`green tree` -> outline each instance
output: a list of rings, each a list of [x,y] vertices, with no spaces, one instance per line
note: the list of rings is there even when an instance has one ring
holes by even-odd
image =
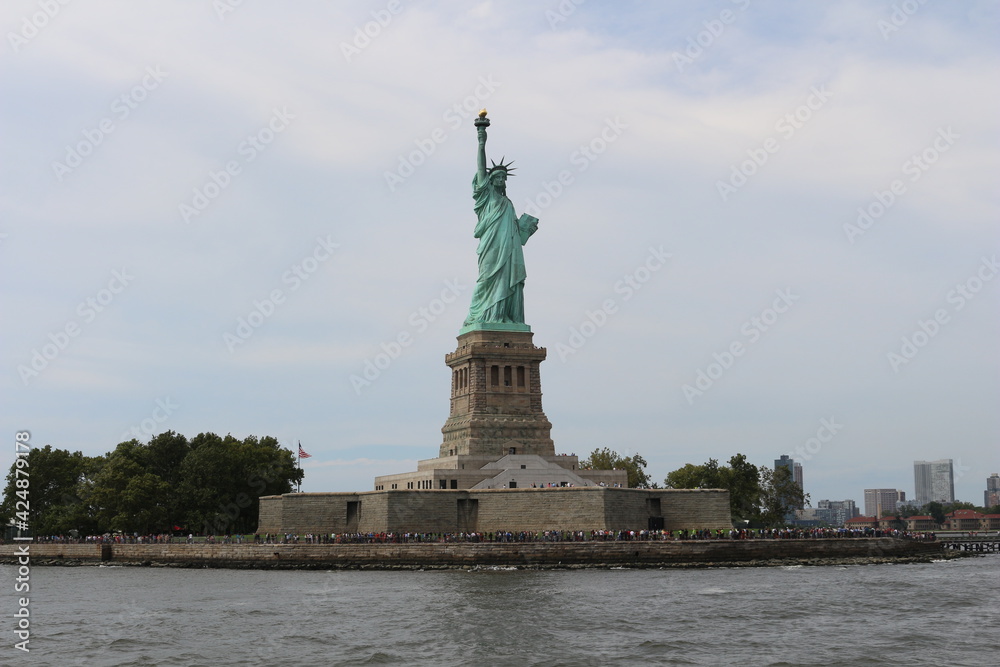
[[[87,511],[79,495],[81,482],[85,481],[91,461],[80,452],[72,452],[47,446],[33,449],[26,455],[28,465],[22,472],[27,472],[30,480],[29,514],[29,526],[34,535],[64,534],[74,529],[84,530],[88,529]],[[16,494],[16,460],[7,475],[3,501],[0,505],[0,519],[6,525],[15,514],[19,498]]]
[[[729,466],[722,469],[725,473],[720,476],[722,487],[729,490],[731,511],[733,518],[739,521],[743,520],[752,521],[759,518],[759,507],[761,494],[760,471],[758,467],[748,462],[745,455],[738,453],[730,458]]]
[[[703,465],[688,464],[668,474],[664,482],[667,488],[683,489],[700,488],[721,488],[729,491],[732,517],[736,520],[744,520],[755,521],[759,519],[761,498],[760,475],[758,468],[747,461],[745,455],[737,454],[730,458],[729,466],[719,466],[717,460],[711,459]]]
[[[760,485],[761,489],[760,512],[760,520],[765,527],[779,527],[786,524],[786,517],[795,509],[809,502],[809,494],[804,494],[802,490],[795,482],[790,470],[783,465],[774,470],[767,467],[760,468]]]
[[[645,469],[647,462],[638,453],[630,457],[624,457],[606,447],[599,450],[595,449],[588,458],[580,462],[581,469],[604,470],[622,469],[627,472],[628,478],[627,484],[629,488],[651,488],[650,481]]]
[[[666,488],[683,489],[706,488],[722,488],[722,476],[716,459],[710,459],[704,465],[698,465],[688,464],[668,474],[664,481]]]
[[[282,448],[275,438],[250,436],[241,441],[230,435],[222,438],[212,433],[202,433],[191,440],[191,452],[185,457],[181,469],[181,490],[187,509],[185,516],[187,525],[197,532],[217,534],[246,533],[256,529],[259,512],[259,497],[263,495],[277,495],[290,492],[303,476],[290,451]]]
[[[942,505],[942,511],[946,514],[962,509],[977,510],[981,509],[974,505],[973,503],[961,501],[956,501]]]
[[[169,507],[174,501],[172,487],[148,469],[148,448],[137,440],[133,439],[121,443],[109,454],[95,477],[89,493],[89,498],[101,532],[120,531],[128,533],[141,533],[160,532],[164,530]]]
[[[942,503],[936,501],[932,501],[923,506],[922,510],[925,515],[930,515],[937,524],[944,524],[946,511],[945,513]]]
[[[48,447],[33,450],[26,456],[31,483],[29,524],[36,535],[66,534],[75,529],[84,535],[115,531],[149,534],[168,531],[178,524],[193,531],[221,533],[250,532],[256,528],[260,496],[288,493],[304,474],[297,466],[291,451],[281,448],[276,438],[250,436],[242,440],[203,432],[189,442],[184,436],[168,430],[144,444],[135,439],[119,443],[112,452],[95,458]],[[0,518],[8,522],[17,512],[16,462],[8,475],[4,498],[0,506]]]

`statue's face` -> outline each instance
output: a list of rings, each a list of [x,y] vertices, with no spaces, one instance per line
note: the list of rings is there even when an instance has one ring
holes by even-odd
[[[492,185],[502,186],[504,185],[507,177],[505,170],[497,170],[492,173],[490,178]]]

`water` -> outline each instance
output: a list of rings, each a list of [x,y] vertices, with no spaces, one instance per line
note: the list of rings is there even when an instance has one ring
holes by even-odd
[[[997,665],[1000,646],[1000,561],[1000,555],[926,564],[685,570],[463,571],[393,572],[246,571],[110,567],[32,567],[30,654],[13,649],[14,566],[0,566],[0,612],[6,620],[0,665],[337,665],[732,665]]]

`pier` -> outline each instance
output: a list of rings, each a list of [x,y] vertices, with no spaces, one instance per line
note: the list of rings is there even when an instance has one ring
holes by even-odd
[[[938,540],[947,550],[951,550],[980,553],[1000,553],[1000,534],[978,535],[971,535],[967,534],[957,535],[946,535],[938,534]]]

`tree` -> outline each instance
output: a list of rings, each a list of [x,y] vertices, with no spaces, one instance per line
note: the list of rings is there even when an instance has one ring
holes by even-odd
[[[945,520],[945,512],[941,502],[933,501],[924,505],[923,510],[924,513],[931,516],[938,525],[943,524]]]
[[[794,510],[808,502],[810,494],[804,494],[801,488],[795,483],[791,471],[786,467],[780,466],[775,470],[765,467],[760,468],[760,485],[761,489],[760,512],[760,520],[765,527],[779,527],[785,525],[787,516]]]
[[[30,474],[29,524],[31,532],[36,535],[64,534],[73,529],[86,529],[86,512],[79,496],[79,485],[86,477],[91,461],[80,452],[72,452],[47,446],[33,449],[26,456],[28,464],[26,471]],[[15,514],[19,498],[16,494],[16,460],[8,473],[3,502],[0,506],[0,519],[6,525]]]
[[[163,532],[168,507],[172,504],[174,490],[157,475],[147,469],[148,453],[145,446],[136,439],[120,443],[108,456],[100,470],[95,476],[89,496],[99,527],[102,531],[120,531],[129,533]]]
[[[946,514],[962,509],[979,510],[973,503],[962,501],[955,501],[943,505],[941,510]]]
[[[756,466],[748,462],[743,454],[738,453],[730,458],[729,467],[721,469],[726,472],[721,476],[722,488],[729,489],[731,511],[733,518],[738,521],[747,520],[753,520],[759,517],[759,501],[761,494],[760,469]]]
[[[731,514],[735,520],[755,520],[759,518],[759,509],[761,493],[759,470],[755,465],[749,463],[744,455],[737,454],[730,458],[729,465],[720,467],[714,458],[702,465],[688,464],[668,474],[664,482],[667,488],[683,489],[702,488],[721,488],[729,491]]]
[[[707,463],[700,465],[687,464],[681,468],[668,474],[664,481],[665,487],[679,489],[710,488],[721,488],[721,477],[718,462],[714,459],[710,459]]]
[[[203,533],[224,534],[251,532],[256,529],[259,511],[259,497],[263,495],[277,495],[290,492],[295,484],[301,481],[304,473],[297,467],[291,451],[281,448],[276,438],[250,436],[241,441],[228,434],[224,439],[213,433],[203,433],[192,439],[190,452],[182,464],[182,493],[187,502],[186,522],[189,526]]]
[[[588,458],[580,462],[581,469],[604,470],[623,469],[627,472],[628,478],[627,484],[629,488],[651,488],[649,477],[645,471],[646,462],[644,458],[637,454],[630,457],[623,457],[607,447],[599,450],[595,449]]]
[[[288,493],[303,476],[290,450],[283,449],[275,438],[250,436],[242,440],[203,432],[190,441],[173,431],[157,435],[146,445],[135,439],[119,443],[111,453],[93,458],[50,447],[34,449],[26,456],[31,483],[29,524],[35,535],[66,534],[75,529],[86,535],[115,531],[147,534],[171,531],[178,523],[195,532],[227,533],[255,531],[259,512],[258,496]],[[0,506],[0,519],[9,521],[17,510],[16,461],[8,475],[4,498]]]

